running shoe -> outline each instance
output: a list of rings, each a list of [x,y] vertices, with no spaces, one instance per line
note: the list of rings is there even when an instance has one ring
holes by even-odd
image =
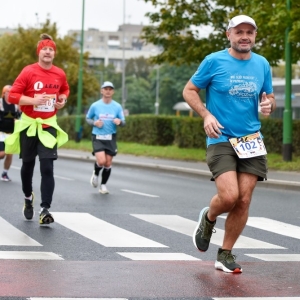
[[[6,172],[3,172],[1,176],[1,180],[7,182],[11,181],[11,180]]]
[[[105,184],[101,184],[100,187],[99,192],[102,194],[109,194],[109,191],[107,189]]]
[[[34,195],[32,191],[32,200],[24,198],[25,201],[23,209],[23,214],[26,220],[32,220],[32,219],[34,215],[34,209],[33,205],[34,199]]]
[[[213,232],[215,232],[214,225],[216,224],[216,220],[214,223],[210,223],[206,220],[206,216],[209,209],[209,207],[204,207],[201,211],[199,215],[199,220],[193,234],[193,241],[195,246],[199,251],[204,252],[208,249],[211,237]]]
[[[46,225],[54,222],[54,219],[52,215],[47,208],[42,208],[41,213],[40,211],[39,223],[42,225]]]
[[[98,177],[99,176],[95,175],[95,171],[94,170],[92,176],[90,180],[90,184],[95,188],[97,188],[98,184]]]
[[[219,248],[217,256],[217,260],[215,262],[215,268],[219,270],[221,270],[228,273],[242,273],[242,269],[240,265],[235,262],[236,256],[232,254],[230,250],[224,250],[220,248]]]

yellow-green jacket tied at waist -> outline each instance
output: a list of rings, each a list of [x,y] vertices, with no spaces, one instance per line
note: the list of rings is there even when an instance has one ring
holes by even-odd
[[[15,121],[14,132],[5,139],[5,153],[10,154],[20,154],[20,132],[28,128],[26,133],[28,137],[32,137],[36,136],[36,132],[38,133],[38,137],[41,142],[45,147],[49,148],[53,148],[56,143],[58,148],[68,141],[68,134],[61,129],[57,123],[57,119],[56,115],[50,118],[46,119],[36,118],[36,119],[28,117],[26,114],[22,113],[21,119]],[[57,136],[56,138],[50,133],[44,130],[42,126],[44,124],[52,127],[57,130]]]

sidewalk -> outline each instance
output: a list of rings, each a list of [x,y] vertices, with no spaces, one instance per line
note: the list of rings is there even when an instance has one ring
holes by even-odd
[[[208,179],[212,176],[206,164],[201,162],[193,162],[173,160],[130,155],[118,154],[113,161],[113,165],[119,165],[133,167],[155,169],[174,172],[178,173],[182,173],[204,177]],[[269,170],[268,175],[268,180],[264,182],[258,182],[259,187],[260,186],[291,190],[300,191],[300,172],[291,172],[275,171]],[[78,160],[85,160],[93,162],[95,159],[93,155],[89,152],[65,149],[59,149],[58,154],[59,158]]]

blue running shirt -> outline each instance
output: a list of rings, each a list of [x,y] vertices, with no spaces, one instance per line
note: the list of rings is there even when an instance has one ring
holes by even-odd
[[[191,82],[200,89],[206,89],[206,107],[225,129],[221,129],[222,135],[218,138],[211,138],[207,137],[207,145],[223,142],[227,142],[228,138],[244,136],[256,132],[260,130],[261,124],[259,117],[259,105],[261,96],[264,91],[267,95],[273,93],[271,70],[268,61],[262,56],[251,52],[251,58],[247,60],[236,59],[229,54],[228,49],[209,54],[202,62],[195,73],[191,78]]]
[[[92,134],[98,135],[115,134],[117,129],[115,128],[118,126],[113,123],[113,119],[118,118],[122,120],[122,121],[126,121],[125,120],[122,107],[119,103],[113,100],[109,103],[106,103],[101,99],[92,104],[89,109],[86,116],[87,119],[92,119],[95,121],[99,119],[101,119],[104,123],[103,127],[99,128],[95,126],[93,126]]]

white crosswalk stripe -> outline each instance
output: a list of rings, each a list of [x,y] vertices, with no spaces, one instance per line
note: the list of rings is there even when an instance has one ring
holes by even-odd
[[[136,217],[143,220],[163,227],[186,235],[192,236],[194,230],[197,224],[197,222],[175,215],[147,215],[133,214],[132,216]],[[270,249],[286,249],[286,248],[255,239],[246,237],[241,235],[235,245],[235,248]],[[212,234],[211,243],[216,245],[221,246],[223,241],[224,231],[216,227],[216,233]]]
[[[131,260],[158,260],[199,261],[200,259],[189,254],[170,251],[169,246],[117,226],[86,213],[62,212],[53,212],[55,218],[55,222],[76,233],[105,247],[128,248],[164,248],[164,251],[157,251],[153,252],[149,249],[143,252],[138,251],[116,251],[117,254]],[[130,214],[134,219],[138,219],[169,230],[178,233],[191,237],[197,222],[177,215]],[[0,217],[0,246],[35,247],[41,247],[42,245]],[[270,219],[254,217],[249,217],[247,226],[292,238],[300,239],[300,227]],[[0,259],[49,260],[64,260],[63,256],[52,252],[34,251],[26,251],[0,251]],[[234,248],[245,249],[268,249],[285,250],[288,248],[241,235]],[[288,253],[284,252],[280,253],[244,253],[246,256],[265,261],[300,261],[300,254]],[[221,246],[224,233],[224,229],[216,228],[217,232],[212,235],[211,243],[216,245]]]
[[[300,297],[226,297],[222,298],[213,298],[211,299],[218,300],[300,300]]]
[[[28,300],[76,300],[74,299],[79,300],[128,300],[128,298],[60,298],[62,297],[58,298],[56,298],[50,297],[52,298],[42,297],[30,297],[32,298],[28,298]]]
[[[200,259],[194,257],[183,253],[151,253],[131,252],[119,252],[117,253],[132,260],[157,260],[170,261],[168,260],[177,261],[199,261]]]
[[[265,261],[300,261],[300,254],[244,254],[247,256],[252,257]]]
[[[124,229],[118,227],[105,221],[99,219],[87,213],[73,213],[55,212],[55,221],[60,224],[68,228],[73,231],[78,233],[98,243],[107,247],[168,247],[164,245],[143,237]]]
[[[13,226],[1,217],[0,218],[0,229],[1,227],[0,234],[0,245],[5,246],[43,246],[34,240],[24,233]]]
[[[0,218],[0,246],[27,246],[32,247],[36,246],[41,247],[42,245],[12,225],[1,217]],[[51,252],[25,251],[0,251],[0,259],[15,259],[38,260],[63,260],[63,258],[56,254]]]
[[[63,260],[63,258],[58,255],[51,252],[22,251],[0,251],[0,259],[16,259],[35,260]]]
[[[300,239],[300,227],[298,226],[293,225],[266,218],[250,217],[249,217],[247,222],[247,226],[249,226],[264,230],[278,234],[298,239]]]

